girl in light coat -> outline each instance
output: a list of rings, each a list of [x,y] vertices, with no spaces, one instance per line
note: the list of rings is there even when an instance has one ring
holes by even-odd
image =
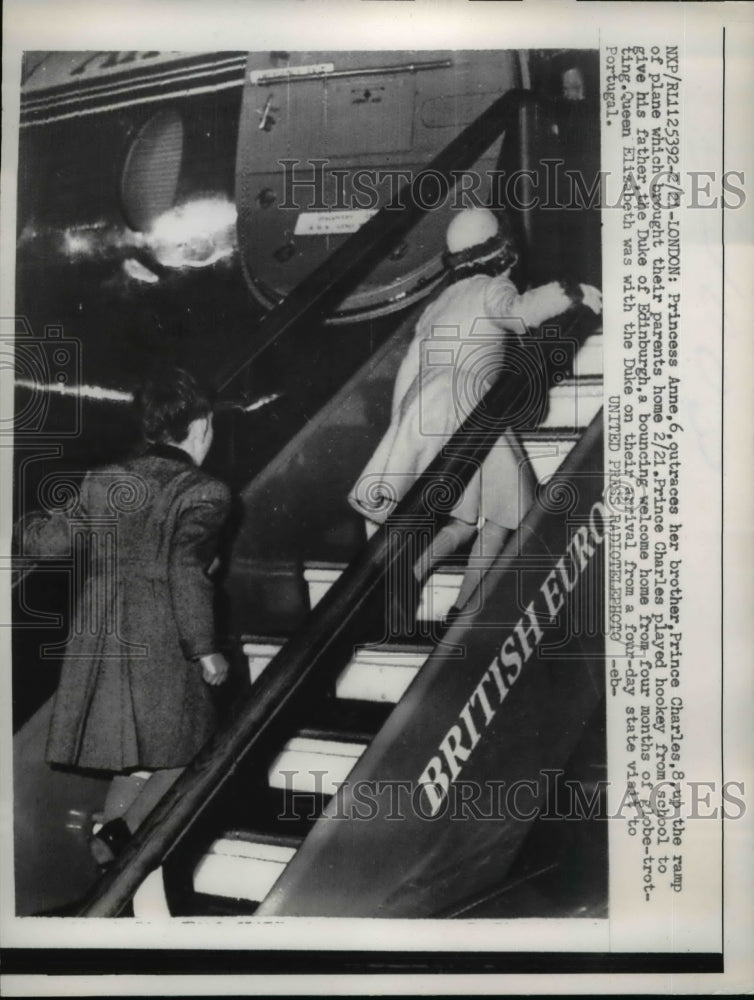
[[[601,311],[601,293],[591,286],[554,282],[520,293],[509,276],[517,260],[510,234],[501,230],[496,216],[486,208],[459,211],[448,228],[446,263],[451,273],[451,284],[424,311],[395,381],[390,426],[350,493],[349,502],[366,518],[369,535],[383,522],[504,370],[525,365],[524,355],[515,349],[517,336],[581,303],[597,314]],[[448,520],[413,567],[418,589],[437,564],[476,536],[457,602],[462,609],[479,582],[480,575],[494,560],[533,502],[536,482],[524,448],[511,427],[500,438],[470,482]]]

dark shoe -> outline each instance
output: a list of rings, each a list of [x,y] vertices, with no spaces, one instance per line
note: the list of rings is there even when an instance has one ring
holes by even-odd
[[[109,867],[123,851],[131,839],[131,832],[123,817],[118,817],[103,825],[97,833],[93,834],[90,841],[90,849],[95,861],[102,867]]]

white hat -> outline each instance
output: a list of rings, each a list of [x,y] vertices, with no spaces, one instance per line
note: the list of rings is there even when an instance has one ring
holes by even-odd
[[[458,253],[471,247],[484,243],[498,234],[499,226],[496,216],[489,209],[480,207],[464,209],[454,216],[448,228],[446,239],[448,251],[452,254]]]
[[[452,219],[447,232],[447,251],[444,256],[445,265],[455,276],[456,280],[481,268],[494,269],[494,273],[500,273],[514,266],[518,258],[515,241],[507,214],[502,214],[500,220],[487,208],[474,208],[461,211]]]

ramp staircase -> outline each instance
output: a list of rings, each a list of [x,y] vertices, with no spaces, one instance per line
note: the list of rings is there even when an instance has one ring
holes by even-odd
[[[78,911],[83,916],[156,915],[315,913],[321,915],[542,915],[554,906],[594,914],[604,902],[588,877],[577,907],[573,892],[551,889],[564,883],[560,842],[542,851],[529,821],[502,830],[498,822],[479,826],[478,854],[469,846],[463,890],[459,886],[458,828],[427,842],[431,826],[402,825],[391,866],[384,801],[354,803],[351,779],[403,773],[394,755],[419,767],[437,742],[433,728],[460,696],[463,679],[479,671],[516,621],[527,583],[520,559],[531,548],[527,573],[545,573],[566,549],[573,526],[587,515],[601,474],[601,332],[583,325],[553,336],[545,330],[534,348],[549,373],[550,393],[538,424],[521,433],[539,482],[593,480],[573,509],[535,511],[510,542],[494,570],[494,587],[469,613],[471,619],[446,631],[443,619],[456,598],[465,559],[442,567],[425,586],[416,628],[407,635],[385,629],[385,610],[392,572],[415,541],[417,526],[431,535],[441,519],[413,489],[399,508],[407,518],[396,533],[384,528],[366,545],[363,524],[344,499],[387,423],[392,385],[417,315],[409,313],[389,341],[243,492],[244,517],[228,581],[252,690],[247,703],[160,802],[111,871],[100,880]],[[535,766],[573,764],[578,777],[597,788],[605,754],[600,731],[600,628],[584,636],[566,627],[543,669],[545,680],[527,679],[509,700],[513,721],[500,745],[516,736],[517,719],[529,734],[510,776]],[[356,269],[411,224],[411,209],[399,225],[393,213],[379,213],[269,315],[270,343],[342,287],[352,262]],[[461,474],[467,482],[529,389],[516,374],[507,374],[488,394],[483,405],[498,421],[481,432],[471,417],[426,473],[434,483]],[[508,94],[460,136],[429,168],[448,171],[491,141],[532,95]],[[253,360],[236,361],[226,388]],[[565,688],[557,657],[574,668]],[[480,756],[483,775],[500,763]],[[604,850],[598,835],[585,853]]]
[[[133,898],[136,916],[165,911],[177,914],[253,914],[291,863],[307,836],[421,671],[444,632],[443,621],[458,592],[466,561],[465,557],[436,571],[424,587],[414,634],[380,636],[383,620],[377,607],[368,619],[363,640],[339,657],[335,652],[318,688],[257,758],[250,773],[244,768],[243,789],[228,793],[214,809],[211,827],[189,838],[164,870],[162,883],[156,875]],[[390,381],[384,373],[400,361],[407,331],[401,330],[244,494],[244,506],[250,515],[238,545],[242,553],[235,566],[248,607],[269,607],[258,615],[265,621],[276,607],[278,624],[289,623],[274,635],[246,634],[241,641],[253,691],[268,670],[275,672],[276,658],[299,623],[323,600],[365,540],[362,526],[345,503],[348,479],[338,472],[344,466],[353,474],[361,465],[381,424],[361,424],[353,415],[364,414],[375,391],[389,407]],[[523,438],[534,468],[543,484],[554,475],[601,407],[601,334],[592,333],[568,364],[568,372],[552,387],[545,417]],[[594,758],[587,765],[592,777],[604,775]],[[217,819],[225,813],[225,827],[217,831]],[[515,905],[508,896],[498,912]],[[291,551],[300,542],[305,552]],[[288,545],[288,558],[279,558]]]

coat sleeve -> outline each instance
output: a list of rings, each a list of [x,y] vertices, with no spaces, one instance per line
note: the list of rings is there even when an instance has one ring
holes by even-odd
[[[182,499],[170,548],[168,579],[174,618],[182,651],[189,660],[218,651],[214,628],[213,601],[213,584],[206,572],[215,555],[220,531],[228,515],[230,504],[229,490],[222,483],[210,480],[190,490]]]
[[[18,538],[19,555],[39,558],[44,557],[64,556],[70,554],[70,522],[66,515],[58,512],[49,514],[41,511],[34,511],[23,517],[18,523],[15,530]]]
[[[70,510],[34,510],[23,516],[15,526],[14,532],[19,555],[39,558],[48,557],[62,557],[71,555],[71,530],[74,517]],[[75,521],[86,523],[88,508],[88,499],[89,476],[87,475],[82,484],[75,507]]]
[[[504,276],[490,283],[486,296],[486,306],[491,316],[499,319],[502,327],[514,326],[517,320],[523,321],[527,328],[533,328],[550,319],[563,313],[571,307],[571,300],[559,282],[552,282],[518,294],[512,282]]]

